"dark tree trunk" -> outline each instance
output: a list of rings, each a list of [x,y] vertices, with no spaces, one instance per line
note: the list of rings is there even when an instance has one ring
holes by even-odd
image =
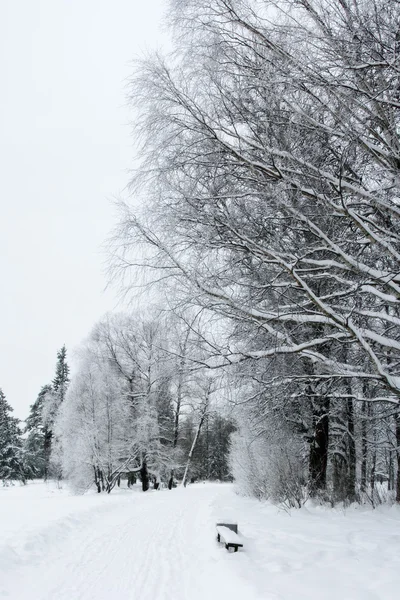
[[[375,481],[376,463],[376,449],[374,445],[374,447],[372,457],[371,471],[370,476],[371,495],[373,502],[374,500]]]
[[[190,332],[190,328],[188,328],[186,334],[182,351],[182,356],[180,361],[179,370],[179,374],[177,394],[177,400],[175,409],[174,424],[174,428],[173,447],[175,450],[178,444],[179,432],[179,426],[180,414],[182,399],[183,377],[185,367],[186,363],[186,352],[188,339]],[[174,480],[174,469],[172,469],[170,475],[168,483],[168,489],[171,490],[173,486]]]
[[[347,498],[350,502],[354,502],[356,498],[356,451],[354,433],[354,408],[352,399],[348,397],[346,405],[346,411],[348,434],[348,447],[347,451],[348,455],[348,462],[347,485],[346,494]]]
[[[310,446],[309,465],[309,482],[311,495],[315,495],[326,488],[326,477],[328,453],[329,435],[329,399],[323,398],[314,398],[312,403],[313,409],[313,435]]]
[[[362,404],[361,432],[361,491],[365,492],[367,488],[367,459],[368,455],[367,438],[366,412],[366,403],[365,400]]]
[[[396,492],[396,502],[400,503],[400,413],[397,413],[396,418],[396,444],[397,448],[396,452],[397,458],[397,469]]]
[[[103,493],[105,490],[104,478],[102,470],[98,469],[98,476],[101,483],[101,486]]]
[[[101,493],[101,489],[100,480],[98,476],[98,471],[96,467],[95,466],[93,467],[94,471],[94,481],[97,488],[97,492],[100,493]]]
[[[347,473],[348,467],[346,461],[344,457],[341,453],[335,453],[332,459],[333,473],[332,480],[333,478],[333,489],[334,493],[333,498],[335,502],[341,502],[345,500],[347,495]]]
[[[389,450],[389,456],[388,477],[388,490],[390,491],[395,489],[395,480],[394,459],[394,454],[392,450]]]
[[[370,479],[371,495],[372,503],[374,506],[375,500],[374,498],[375,486],[376,460],[377,456],[377,439],[376,422],[371,419],[374,415],[374,411],[373,407],[371,403],[369,403],[368,408],[368,415],[370,419],[370,423],[372,423],[373,431],[373,435],[372,433],[373,440],[371,456],[371,464]]]
[[[51,450],[52,436],[52,432],[47,426],[44,429],[44,480],[47,481],[49,474],[49,470]]]
[[[142,489],[145,493],[149,488],[149,473],[148,473],[146,457],[144,457],[142,463],[141,470],[140,468],[140,473],[142,485]]]

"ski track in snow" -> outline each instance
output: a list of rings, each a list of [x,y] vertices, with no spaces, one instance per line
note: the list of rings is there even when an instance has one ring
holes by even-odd
[[[400,583],[400,511],[398,507],[383,507],[374,511],[361,507],[344,511],[312,506],[287,513],[265,503],[235,495],[230,484],[197,484],[186,489],[155,492],[117,491],[111,495],[70,496],[65,489],[55,491],[40,485],[0,492],[0,524],[0,599],[17,600],[218,600],[222,597],[238,600],[398,600]],[[215,522],[237,519],[245,547],[237,553],[229,553],[215,540]]]
[[[211,514],[212,500],[219,488],[215,486],[211,494],[209,485],[197,488],[139,495],[134,493],[111,505],[107,512],[103,509],[81,528],[60,543],[55,541],[52,549],[32,565],[26,565],[5,577],[0,584],[0,597],[16,600],[110,600],[114,599],[185,600],[216,599],[221,597],[221,587],[232,600],[259,597],[251,593],[251,585],[240,580],[229,567],[229,559],[226,565],[220,561],[221,549],[230,559],[226,550],[215,542],[215,522]]]

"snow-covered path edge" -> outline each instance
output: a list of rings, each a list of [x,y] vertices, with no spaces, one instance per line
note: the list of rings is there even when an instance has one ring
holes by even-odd
[[[21,600],[89,599],[138,598],[155,600],[217,598],[223,589],[232,599],[258,596],[249,594],[252,585],[231,573],[228,553],[215,542],[215,524],[212,505],[223,486],[205,486],[144,494],[132,492],[100,497],[91,495],[86,499],[89,505],[85,509],[82,496],[74,511],[60,515],[47,526],[17,533],[15,538],[0,546],[0,596]],[[75,503],[71,496],[67,502]]]
[[[0,596],[13,600],[84,600],[95,599],[191,600],[229,598],[255,600],[397,600],[400,587],[400,509],[385,507],[374,511],[359,507],[344,511],[312,506],[287,513],[267,504],[237,496],[229,484],[199,484],[183,489],[146,493],[123,491],[110,495],[71,496],[65,491],[47,489],[47,494],[40,495],[41,487],[0,492],[0,509],[7,507],[9,518],[0,513]],[[215,521],[227,519],[237,520],[245,548],[237,553],[229,553],[215,541]]]

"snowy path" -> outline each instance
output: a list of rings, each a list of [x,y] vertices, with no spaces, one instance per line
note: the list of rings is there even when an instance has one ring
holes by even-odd
[[[311,507],[287,513],[267,504],[236,496],[229,485],[201,484],[175,490],[147,493],[120,491],[110,496],[91,494],[74,498],[65,490],[54,490],[42,484],[0,491],[0,599],[19,600],[218,600],[224,598],[242,600],[398,600],[400,585],[400,507],[383,507],[374,511],[360,507],[343,511],[320,507]],[[229,553],[215,541],[214,522],[225,518],[237,519],[245,548],[237,553]]]
[[[34,564],[22,564],[0,582],[0,596],[17,600],[103,600],[122,599],[177,600],[218,599],[223,588],[232,600],[258,597],[251,594],[251,586],[237,577],[230,566],[228,553],[215,543],[214,522],[210,513],[213,499],[221,490],[216,486],[199,487],[190,489],[156,493],[126,495],[98,508],[91,519],[76,520],[76,530],[59,543],[53,539],[48,553],[34,560]],[[227,560],[220,560],[223,551]]]

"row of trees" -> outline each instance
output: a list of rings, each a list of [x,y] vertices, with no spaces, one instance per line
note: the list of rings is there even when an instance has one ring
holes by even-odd
[[[139,477],[145,492],[153,481],[157,488],[162,481],[171,488],[178,477],[185,484],[193,476],[227,477],[227,452],[223,453],[213,462],[213,455],[219,448],[221,436],[229,433],[224,419],[215,415],[215,401],[216,383],[214,378],[193,372],[191,361],[202,354],[198,337],[191,334],[191,328],[181,320],[170,317],[168,324],[165,320],[120,314],[110,314],[96,325],[80,350],[79,365],[68,391],[66,401],[61,405],[56,422],[56,435],[59,446],[58,457],[63,475],[79,490],[88,489],[94,482],[98,491],[111,491],[125,477],[130,482]],[[204,434],[207,439],[206,467],[202,469],[202,447]]]
[[[112,490],[125,477],[130,484],[140,478],[143,490],[147,491],[152,481],[157,487],[162,481],[171,488],[179,478],[185,484],[194,478],[228,479],[228,441],[232,423],[217,411],[218,382],[216,378],[193,371],[193,361],[201,359],[204,353],[199,336],[193,332],[192,322],[170,316],[168,320],[121,314],[109,314],[97,324],[79,350],[77,370],[71,381],[65,346],[58,352],[55,378],[52,383],[44,386],[32,406],[23,433],[4,396],[0,394],[0,475],[4,481],[25,480],[29,478],[65,478],[79,491],[85,491],[94,485],[98,492]]]
[[[184,329],[155,320],[113,316],[98,324],[82,350],[81,363],[64,402],[56,392],[48,406],[48,427],[55,465],[82,489],[94,480],[99,490],[112,488],[124,472],[141,473],[144,489],[150,476],[172,482],[178,473],[186,480],[196,461],[196,448],[203,447],[211,403],[223,386],[235,404],[237,426],[230,455],[231,469],[243,488],[251,494],[302,503],[305,493],[345,502],[366,496],[376,503],[380,483],[400,501],[400,238],[400,3],[384,0],[170,0],[170,19],[176,49],[167,60],[158,55],[140,62],[132,82],[132,100],[136,108],[142,167],[131,184],[136,206],[122,205],[120,223],[115,235],[113,269],[130,291],[138,281],[136,269],[144,267],[144,283],[157,281],[163,295],[185,315]],[[185,464],[182,458],[185,404],[188,398],[197,406]],[[196,468],[210,470],[208,459]]]
[[[139,63],[132,85],[132,101],[137,111],[137,138],[144,163],[132,183],[135,208],[122,204],[120,224],[114,239],[114,272],[130,289],[135,265],[143,267],[179,305],[195,306],[213,321],[207,355],[197,361],[209,370],[225,369],[240,403],[239,426],[232,451],[232,464],[247,488],[258,495],[287,494],[283,482],[296,472],[298,488],[307,480],[308,493],[352,501],[364,493],[374,500],[377,481],[385,481],[400,502],[400,237],[400,3],[386,0],[173,0],[170,13],[176,51],[168,59],[155,55]]]
[[[36,401],[30,408],[30,413],[23,429],[20,420],[12,416],[13,409],[7,401],[4,393],[0,388],[0,478],[4,483],[17,480],[25,483],[27,479],[42,478],[46,479],[49,475],[54,421],[58,408],[64,399],[69,380],[69,369],[66,359],[66,349],[64,345],[57,354],[56,374],[51,384],[44,386],[40,392]]]

